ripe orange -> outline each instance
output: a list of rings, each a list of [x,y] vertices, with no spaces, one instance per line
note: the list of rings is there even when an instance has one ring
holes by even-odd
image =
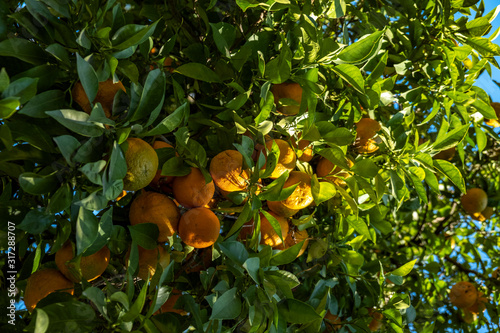
[[[341,168],[337,166],[327,159],[323,157],[319,160],[316,171],[318,177],[325,177],[329,181],[334,183],[339,186],[345,187],[347,185],[345,181],[338,177],[347,178],[351,177],[350,173],[349,173]],[[346,159],[349,167],[352,167],[354,164],[350,159]]]
[[[433,156],[433,159],[450,160],[455,156],[456,152],[456,148],[454,147],[441,151],[437,154]]]
[[[382,322],[384,315],[378,312],[373,312],[371,315],[373,318],[369,324],[368,329],[373,332],[377,331],[381,328],[383,324]]]
[[[287,198],[281,201],[284,206],[291,209],[299,210],[307,207],[313,202],[313,198],[311,188],[311,177],[307,173],[299,171],[291,171],[288,178],[285,182],[283,187],[286,188],[294,185],[298,183],[299,184],[295,189],[291,195]]]
[[[295,115],[299,113],[302,96],[303,91],[301,87],[298,83],[283,83],[279,84],[272,85],[271,91],[274,96],[274,102],[279,113],[290,116]],[[280,99],[287,99],[290,101],[282,100],[280,104]],[[293,105],[289,105],[294,101]]]
[[[372,153],[379,149],[376,138],[377,133],[381,128],[381,126],[376,120],[368,118],[362,118],[356,125],[357,136],[354,145],[355,149],[360,153]]]
[[[301,230],[303,231],[295,230],[297,231],[293,231],[289,232],[285,240],[284,241],[284,247],[285,249],[293,246],[303,241],[305,241],[304,242],[297,256],[298,257],[305,253],[305,251],[307,248],[309,241],[309,236],[307,230]]]
[[[468,308],[474,305],[478,297],[476,287],[471,283],[466,281],[462,281],[457,283],[451,288],[449,296],[451,304],[460,308]]]
[[[74,284],[65,277],[62,273],[55,269],[41,269],[32,274],[27,280],[27,284],[24,293],[24,303],[29,312],[32,312],[35,308],[38,302],[51,293],[59,291],[68,293],[72,295],[74,294]]]
[[[261,222],[260,230],[261,236],[261,244],[265,244],[270,246],[274,248],[279,247],[283,243],[279,236],[274,229],[266,217],[262,213],[260,214]],[[268,212],[279,222],[281,230],[283,240],[285,239],[288,233],[289,229],[288,221],[286,218],[279,216],[272,212]]]
[[[294,215],[300,211],[299,209],[291,209],[287,207],[280,201],[267,201],[268,208],[275,213],[280,216],[285,217],[290,217]]]
[[[170,254],[162,245],[158,245],[155,249],[145,249],[138,245],[139,261],[139,265],[138,270],[136,275],[143,280],[147,280],[149,273],[149,278],[153,277],[156,271],[158,263],[163,269],[167,268],[170,263]],[[126,259],[127,265],[130,252],[130,248],[126,255]]]
[[[112,113],[113,101],[116,94],[119,90],[126,91],[121,81],[114,84],[112,78],[102,82],[99,82],[97,94],[93,102],[94,104],[100,102],[107,118],[111,117]],[[75,83],[72,89],[72,95],[73,99],[86,113],[90,114],[92,110],[91,104],[86,94],[80,81]]]
[[[210,173],[216,186],[225,191],[230,192],[245,190],[247,186],[247,182],[250,177],[248,170],[243,170],[243,156],[237,150],[225,150],[214,157],[210,164]]]
[[[168,241],[168,237],[172,236],[177,230],[180,217],[180,211],[176,204],[168,197],[166,195],[155,192],[143,192],[132,202],[129,214],[129,219],[132,226],[141,223],[153,223],[157,225],[159,230],[158,242],[164,242]]]
[[[298,145],[296,140],[293,136],[291,139],[292,145],[295,149],[302,151],[302,154],[298,159],[303,162],[309,162],[313,158],[314,152],[312,148],[311,142],[307,140],[300,140],[302,133],[298,133],[298,138],[300,141],[299,140]]]
[[[174,308],[175,305],[178,299],[182,296],[182,292],[181,291],[177,289],[173,289],[170,294],[168,299],[167,300],[158,311],[154,313],[154,315],[161,314],[159,313],[172,312],[177,313],[184,316],[188,314],[189,313],[182,309],[178,309]]]
[[[471,312],[471,313],[478,314],[486,310],[485,302],[486,304],[488,300],[485,296],[484,298],[484,293],[480,292],[478,292],[477,298],[474,304],[470,307],[467,310]]]
[[[460,200],[465,211],[470,215],[474,214],[479,213],[486,209],[488,202],[488,197],[485,191],[479,188],[472,188],[467,190],[466,194],[462,196]]]
[[[154,149],[148,143],[141,139],[137,138],[127,138],[128,147],[125,156],[127,167],[127,172],[125,178],[123,179],[124,185],[124,190],[131,191],[136,191],[145,187],[152,181],[155,176],[158,169],[158,163],[159,165],[158,157]]]
[[[75,258],[74,244],[70,241],[67,241],[62,248],[57,251],[55,257],[55,261],[58,268],[65,277],[74,282],[80,282],[81,280],[92,281],[99,277],[106,269],[110,260],[110,249],[106,246],[95,253],[88,256],[81,257],[80,264],[80,268],[81,276],[73,271],[68,265],[67,262]],[[76,267],[74,267],[75,271]]]
[[[149,185],[150,186],[156,189],[161,189],[162,184],[167,184],[171,183],[174,179],[176,177],[172,176],[165,176],[161,175],[161,170],[157,170],[155,175],[153,179]],[[168,148],[174,148],[173,146],[163,141],[155,141],[153,144],[153,149]],[[178,156],[177,152],[176,155]]]
[[[266,147],[268,150],[272,150],[273,141],[279,146],[280,153],[276,167],[272,173],[269,178],[275,179],[279,177],[288,170],[290,171],[294,169],[296,164],[296,155],[292,148],[286,141],[279,139],[271,140],[266,142]]]
[[[208,204],[212,198],[215,192],[215,187],[213,181],[206,183],[202,172],[197,168],[191,167],[191,171],[188,175],[176,178],[173,183],[173,193],[176,200],[182,205],[188,208],[200,207]]]
[[[494,211],[492,207],[486,207],[483,211],[479,213],[475,213],[471,215],[472,219],[483,222],[491,218],[491,217],[494,213]]]
[[[328,311],[324,318],[326,329],[322,332],[326,333],[327,332],[331,332],[339,330],[342,326],[340,317],[337,316]]]
[[[494,108],[497,118],[499,119],[485,119],[485,123],[490,126],[495,127],[500,127],[500,103],[494,102],[490,105]]]
[[[179,222],[179,235],[184,243],[195,248],[205,248],[211,246],[217,241],[220,231],[220,222],[218,218],[211,210],[204,207],[197,207],[189,210],[183,214]]]

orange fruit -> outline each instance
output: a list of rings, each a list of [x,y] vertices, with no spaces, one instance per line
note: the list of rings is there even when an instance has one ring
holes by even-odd
[[[480,292],[478,292],[477,298],[474,304],[470,307],[467,310],[471,312],[471,313],[478,314],[484,311],[485,311],[486,308],[485,303],[487,303],[487,298],[483,297],[484,295],[484,293]]]
[[[339,186],[345,187],[347,185],[345,181],[338,177],[347,178],[351,177],[351,175],[340,167],[337,166],[327,159],[323,157],[319,160],[316,171],[318,177],[325,177],[329,181],[334,183]],[[354,164],[350,159],[346,159],[349,167],[352,167]]]
[[[174,179],[176,177],[172,176],[165,176],[161,175],[161,169],[157,170],[155,175],[153,179],[149,185],[150,186],[156,189],[161,189],[162,184],[167,184],[171,183]],[[153,144],[153,149],[168,148],[175,148],[171,145],[163,141],[155,141]],[[178,156],[177,152],[176,155]]]
[[[273,141],[278,145],[280,152],[276,167],[272,173],[269,178],[275,179],[279,177],[288,170],[290,171],[294,169],[296,164],[296,155],[292,148],[286,141],[279,139],[271,140],[266,142],[266,147],[269,151],[272,149]]]
[[[145,187],[151,183],[157,172],[159,163],[157,155],[153,147],[143,140],[138,138],[127,138],[128,148],[125,153],[125,158],[127,166],[127,172],[125,177],[123,180],[124,185],[123,189],[127,191],[136,191]]]
[[[324,320],[326,328],[323,332],[325,333],[339,330],[342,326],[340,317],[337,316],[328,311],[324,318]]]
[[[174,288],[171,292],[168,299],[167,300],[158,311],[155,312],[154,315],[161,314],[159,313],[172,312],[177,313],[184,316],[188,314],[189,313],[182,309],[178,309],[174,308],[175,305],[178,299],[182,296],[182,292],[179,290]]]
[[[115,84],[111,78],[103,82],[99,82],[98,87],[98,91],[93,103],[100,103],[105,113],[106,117],[110,117],[112,114],[113,101],[116,94],[119,90],[127,91],[120,80]],[[80,81],[75,83],[72,89],[72,95],[73,99],[86,113],[90,114],[92,110],[91,104],[86,94]]]
[[[163,194],[155,192],[142,192],[132,203],[130,209],[129,216],[130,224],[134,225],[142,223],[153,223],[157,225],[159,230],[158,242],[164,242],[168,241],[168,237],[172,236],[177,230],[180,217],[180,211],[176,204],[167,196]]]
[[[500,103],[494,102],[490,105],[494,108],[497,118],[499,119],[485,119],[485,123],[490,126],[495,127],[500,127]]]
[[[271,87],[271,91],[274,96],[274,102],[276,106],[277,112],[288,116],[295,115],[299,113],[302,96],[303,91],[301,87],[298,83],[282,83],[280,84],[276,84]],[[290,101],[282,100],[280,99],[287,99]]]
[[[284,206],[291,209],[298,210],[305,208],[313,202],[313,198],[311,188],[311,177],[307,173],[299,171],[291,171],[288,178],[285,182],[283,188],[286,188],[294,185],[298,183],[299,184],[295,189],[291,195],[287,198],[281,201]]]
[[[29,312],[32,312],[35,308],[38,302],[51,293],[56,292],[66,292],[72,295],[74,294],[74,283],[69,280],[59,271],[55,269],[41,269],[32,274],[27,280],[27,284],[24,293],[24,303]]]
[[[363,118],[356,124],[356,130],[357,134],[356,139],[354,145],[355,149],[360,153],[372,153],[378,149],[378,145],[376,139],[374,139],[378,132],[381,128],[381,126],[376,120],[368,118]]]
[[[311,143],[309,140],[300,140],[302,133],[298,133],[298,138],[300,141],[299,140],[298,145],[296,140],[293,136],[291,139],[292,145],[295,149],[302,151],[302,154],[298,159],[303,162],[308,162],[312,160],[314,153]]]
[[[379,330],[382,326],[383,325],[382,320],[384,316],[381,313],[377,312],[373,312],[371,315],[373,318],[369,324],[368,328],[369,328],[370,331],[374,332]]]
[[[475,287],[472,283],[466,281],[462,281],[457,283],[451,288],[449,296],[451,304],[460,308],[468,308],[474,305],[477,299],[478,295],[477,291]]]
[[[245,190],[247,186],[247,182],[250,177],[248,170],[243,170],[243,156],[237,150],[225,150],[214,157],[211,162],[209,170],[215,184],[221,189],[228,192]]]
[[[309,241],[308,239],[309,237],[307,230],[303,230],[301,231],[298,230],[289,232],[284,241],[284,247],[285,249],[293,246],[303,241],[305,241],[304,242],[297,256],[298,257],[302,255],[305,251],[307,248]]]
[[[138,245],[139,261],[139,265],[138,270],[136,275],[143,280],[147,280],[149,273],[149,278],[153,277],[155,273],[158,263],[164,269],[166,269],[170,263],[170,254],[162,245],[158,245],[155,249],[145,249]],[[130,248],[126,255],[126,261],[128,266],[128,260],[130,253]]]
[[[261,244],[265,244],[275,248],[279,246],[283,243],[279,236],[274,229],[266,217],[262,213],[260,214],[261,222],[260,230],[261,236]],[[268,212],[279,222],[281,230],[283,240],[285,239],[288,233],[289,229],[288,221],[286,218],[279,216],[272,212]]]
[[[294,215],[300,211],[299,209],[291,209],[287,207],[280,201],[267,201],[268,208],[275,213],[280,216],[285,217],[290,217]]]
[[[173,183],[173,193],[176,200],[182,205],[188,208],[200,207],[208,204],[212,198],[215,192],[215,187],[213,181],[206,183],[202,172],[197,168],[191,167],[191,171],[188,175],[176,178]]]
[[[255,227],[253,219],[249,221],[245,223],[244,223],[238,235],[238,240],[243,241],[241,242],[246,242],[247,238],[247,237],[251,237],[254,231]]]
[[[109,247],[105,246],[95,253],[88,256],[82,256],[80,260],[80,268],[81,276],[77,273],[73,272],[68,265],[67,262],[75,258],[74,244],[70,241],[67,241],[62,248],[57,251],[55,257],[55,262],[58,268],[65,277],[74,282],[80,282],[82,279],[86,281],[92,281],[99,277],[106,269],[110,260],[110,252]]]
[[[454,147],[441,151],[437,154],[433,156],[433,159],[450,160],[455,156],[456,152],[456,148]]]
[[[179,222],[179,235],[184,243],[195,248],[205,248],[211,246],[217,241],[220,231],[220,222],[218,218],[211,210],[204,207],[197,207],[189,210],[183,214]]]
[[[471,215],[472,219],[483,222],[491,218],[491,217],[494,213],[494,211],[492,207],[486,207],[483,211],[479,213],[475,213]]]
[[[176,67],[177,67],[181,64],[179,63],[181,62],[175,61],[175,65],[174,62],[174,59],[170,57],[167,57],[166,59],[165,57],[164,64],[163,63],[165,70],[170,71],[168,72],[173,73]],[[174,64],[174,66],[172,65]]]
[[[462,206],[467,213],[471,215],[473,214],[480,213],[487,208],[488,201],[488,197],[485,191],[479,188],[472,188],[467,190],[466,194],[460,198]]]

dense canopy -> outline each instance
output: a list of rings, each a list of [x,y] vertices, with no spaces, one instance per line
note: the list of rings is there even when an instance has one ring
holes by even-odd
[[[9,313],[1,318],[1,332],[371,332],[498,332],[500,308],[500,105],[475,83],[480,75],[490,75],[500,53],[491,24],[500,9],[486,12],[483,0],[243,0],[31,0],[23,1],[0,1],[0,197],[2,268],[2,306]]]

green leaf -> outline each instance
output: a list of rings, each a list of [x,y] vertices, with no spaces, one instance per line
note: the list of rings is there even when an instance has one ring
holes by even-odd
[[[158,226],[153,223],[142,223],[131,226],[128,226],[133,241],[143,248],[151,250],[157,248],[157,242],[159,231]]]
[[[94,242],[98,236],[98,222],[97,218],[93,213],[93,212],[82,207],[80,207],[77,219],[76,226],[76,255],[79,255],[85,252]]]
[[[213,83],[221,82],[221,80],[215,72],[204,65],[199,63],[187,63],[175,69],[175,71],[187,77],[207,82],[215,82]]]
[[[366,159],[358,160],[351,169],[353,171],[357,174],[363,177],[368,178],[374,178],[379,172],[379,167],[374,163],[372,159],[368,158]]]
[[[48,111],[44,112],[56,120],[62,125],[74,132],[84,136],[91,137],[98,137],[104,133],[104,128],[89,122],[87,122],[89,116],[87,113],[79,111],[66,109],[61,109],[63,110]]]
[[[125,158],[123,151],[116,141],[113,144],[113,149],[111,154],[108,173],[110,178],[107,178],[111,181],[119,179],[123,179],[126,175],[127,171],[127,166]]]
[[[7,119],[13,115],[17,110],[21,104],[18,97],[10,97],[0,100],[0,119]]]
[[[213,305],[212,313],[209,320],[230,320],[234,319],[240,315],[242,306],[241,304],[241,300],[237,294],[238,288],[234,288],[230,289],[222,294]]]
[[[387,274],[390,274],[398,276],[405,276],[409,274],[417,261],[417,259],[414,260],[409,262],[400,267],[393,271]]]
[[[348,170],[350,169],[348,164],[347,164],[344,152],[338,147],[330,147],[332,148],[327,148],[320,151],[319,154],[330,161],[331,162],[335,165],[339,166],[344,169]]]
[[[80,81],[89,101],[93,102],[97,94],[98,90],[98,84],[99,84],[97,75],[94,69],[91,64],[84,59],[77,53],[77,68],[78,74]]]
[[[283,243],[284,243],[283,234],[281,228],[281,226],[277,219],[274,216],[267,212],[263,210],[261,212],[271,225],[274,230],[276,233],[280,238]]]
[[[52,173],[47,175],[43,175],[30,172],[24,172],[19,177],[19,184],[23,190],[30,194],[39,195],[47,193],[57,188],[58,183],[57,172]]]
[[[382,38],[385,33],[385,29],[381,31],[377,31],[368,36],[364,36],[357,41],[341,51],[337,56],[334,62],[340,64],[351,64],[355,65],[360,64],[366,62],[376,55],[380,49],[383,40]]]
[[[146,126],[149,126],[157,117],[163,105],[165,97],[166,81],[165,73],[157,69],[150,72],[147,77],[137,109],[133,113],[130,121],[135,121],[143,118],[149,115],[149,119]]]
[[[349,215],[346,219],[348,223],[359,235],[363,235],[364,236],[368,239],[372,240],[372,238],[367,225],[365,221],[360,217],[352,216],[354,215]]]
[[[170,133],[176,128],[181,125],[182,122],[189,117],[189,103],[185,102],[180,106],[172,113],[166,117],[157,125],[151,130],[142,134],[144,136],[149,136],[160,135]]]
[[[243,268],[247,271],[250,276],[255,282],[255,283],[260,284],[259,270],[260,268],[260,258],[258,257],[251,257],[253,258],[249,258],[242,264]]]
[[[108,203],[108,200],[103,194],[102,188],[97,190],[91,193],[84,198],[74,203],[76,205],[83,207],[88,210],[93,211],[99,211],[107,207]]]
[[[297,324],[306,324],[311,322],[315,320],[321,319],[321,317],[314,309],[311,305],[295,299],[286,299],[278,303],[278,309],[279,313],[287,322]]]
[[[69,184],[63,184],[51,197],[47,209],[48,211],[53,214],[63,211],[68,208],[71,204],[73,197],[73,195]]]
[[[459,170],[456,166],[449,162],[444,160],[434,160],[434,167],[438,170],[442,172],[451,182],[457,186],[462,193],[466,192],[465,182]]]
[[[476,141],[478,149],[478,150],[480,153],[486,148],[487,144],[487,138],[485,133],[481,127],[475,125],[474,128],[475,128],[476,136]]]
[[[40,234],[49,228],[51,224],[55,222],[55,215],[45,213],[43,208],[39,208],[35,209],[31,209],[25,216],[21,223],[16,227],[31,234],[36,235]]]
[[[0,71],[0,93],[2,93],[8,87],[10,83],[10,79],[4,67]]]
[[[58,302],[50,304],[44,306],[40,303],[40,307],[46,317],[47,323],[47,332],[65,332],[72,331],[91,332],[97,324],[95,313],[91,305],[73,300],[75,301]],[[38,306],[36,311],[37,321],[37,330],[34,331],[38,333],[38,325],[43,323],[38,323],[38,317],[39,307]]]
[[[190,167],[184,163],[184,161],[181,157],[175,156],[166,161],[163,165],[161,174],[163,175],[170,176],[184,176],[188,175],[191,171]]]
[[[363,77],[359,68],[353,65],[347,64],[342,64],[332,67],[332,70],[359,92],[364,94],[365,90],[364,89],[364,81]]]
[[[499,56],[500,54],[500,46],[496,44],[495,44],[488,39],[487,38],[475,37],[468,37],[465,42],[465,43],[473,48],[481,54],[482,56],[487,57]]]
[[[241,242],[235,241],[226,241],[219,244],[221,251],[231,260],[240,265],[243,265],[245,261],[249,258],[248,252],[245,247]]]
[[[134,303],[126,313],[121,318],[124,322],[131,321],[133,321],[141,312],[144,306],[146,299],[148,288],[148,283],[144,283],[141,290]]]
[[[336,19],[340,18],[344,16],[346,12],[346,5],[344,0],[336,0],[332,1],[330,6],[326,13],[327,18]]]
[[[479,99],[475,99],[471,106],[473,106],[485,117],[489,119],[497,119],[495,111],[492,106]]]
[[[433,145],[433,149],[441,151],[447,149],[451,148],[455,146],[463,140],[470,126],[471,125],[468,124],[458,127],[437,139]]]
[[[290,78],[291,70],[291,66],[292,54],[289,48],[285,45],[281,50],[280,54],[275,58],[268,62],[265,67],[265,73],[264,77],[272,83],[275,84],[279,84],[284,82]]]
[[[317,205],[334,197],[337,192],[335,186],[331,183],[327,181],[318,182],[316,174],[315,173],[311,179],[312,193],[314,200]]]
[[[143,25],[129,24],[124,26],[117,30],[111,39],[112,44],[114,49],[119,50],[124,50],[129,48],[140,44],[147,40],[154,32],[159,20],[147,26]]]
[[[305,241],[302,241],[298,243],[282,251],[281,251],[272,257],[269,264],[272,266],[279,266],[288,264],[294,261],[297,257]]]
[[[13,57],[17,58],[25,62],[36,65],[40,65],[45,63],[49,61],[47,55],[42,48],[41,48],[36,44],[25,39],[19,38],[8,38],[0,42],[0,56]]]
[[[60,90],[51,90],[40,93],[32,98],[20,109],[19,114],[23,114],[35,118],[46,118],[49,116],[44,112],[48,111],[55,110],[63,108],[66,103],[64,93]]]
[[[18,97],[20,104],[24,104],[36,95],[37,90],[37,86],[39,79],[35,78],[24,77],[12,82],[11,82],[9,86],[4,91],[2,95],[3,98],[12,97]]]
[[[230,49],[234,42],[236,35],[236,28],[228,23],[222,22],[216,23],[210,23],[213,38],[218,49],[225,57],[230,57]]]

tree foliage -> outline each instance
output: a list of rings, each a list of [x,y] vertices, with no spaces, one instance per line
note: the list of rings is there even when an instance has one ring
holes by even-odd
[[[226,0],[222,1],[36,0],[21,2],[7,0],[0,3],[0,174],[3,189],[0,202],[3,253],[12,252],[1,262],[4,279],[16,270],[17,293],[12,298],[22,302],[27,277],[43,267],[55,268],[54,255],[70,238],[76,245],[76,255],[90,256],[107,244],[111,252],[110,265],[99,279],[75,284],[75,295],[53,293],[40,302],[33,313],[18,309],[14,327],[2,317],[2,331],[57,332],[186,332],[324,332],[369,332],[375,312],[383,314],[382,332],[476,332],[481,327],[493,332],[499,329],[500,279],[494,272],[500,265],[500,220],[497,214],[485,221],[472,220],[459,201],[469,188],[481,188],[488,194],[488,206],[498,213],[500,198],[500,132],[483,121],[498,118],[489,95],[475,84],[479,76],[499,67],[500,47],[492,42],[499,30],[486,37],[499,8],[486,14],[482,0],[361,0],[350,3],[343,0]],[[171,142],[176,149],[157,149],[162,175],[183,176],[196,166],[210,182],[209,163],[214,156],[226,149],[239,150],[250,173],[248,191],[230,193],[229,200],[217,191],[212,208],[221,222],[221,236],[211,248],[198,250],[185,245],[176,234],[167,241],[171,262],[148,280],[137,279],[137,246],[155,248],[159,229],[153,224],[130,225],[128,216],[131,203],[140,191],[130,192],[118,201],[127,169],[124,154],[128,137]],[[301,210],[289,220],[292,231],[307,230],[309,244],[304,255],[297,257],[303,242],[281,251],[259,243],[259,212],[268,210],[266,201],[284,200],[292,191],[283,187],[287,174],[275,180],[267,178],[279,153],[275,147],[259,158],[252,158],[269,138],[299,139],[312,141],[315,155],[310,162],[298,162],[296,168],[311,175],[315,204]],[[486,310],[474,317],[449,303],[448,292],[457,281],[470,281],[486,296]],[[91,102],[99,92],[99,81],[123,82],[125,90],[117,92],[109,118],[97,102],[89,115],[74,101],[74,86],[79,82]],[[373,118],[381,124],[374,153],[357,153],[355,124],[363,117]],[[300,102],[284,98],[284,103],[297,107],[299,114],[288,116],[278,113],[271,87],[286,82],[297,82],[303,90]],[[315,170],[321,156],[346,170],[345,185],[320,181]],[[155,313],[175,290],[183,292],[175,306],[188,313]],[[245,243],[237,237],[242,225],[253,218],[257,226]],[[338,327],[323,319],[329,312],[341,319]],[[3,292],[2,307],[8,307],[10,299]],[[276,230],[279,224],[266,214]],[[441,152],[457,152],[443,158]],[[148,189],[168,193],[168,189]]]

